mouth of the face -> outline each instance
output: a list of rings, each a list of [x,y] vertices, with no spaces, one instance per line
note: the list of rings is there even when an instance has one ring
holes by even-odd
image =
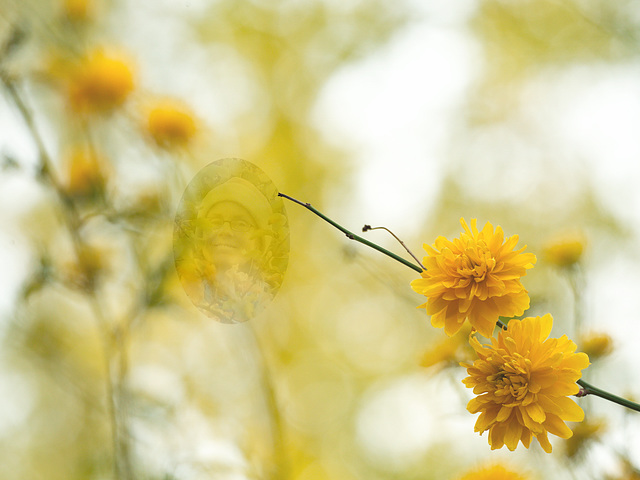
[[[219,241],[212,244],[213,248],[224,248],[239,249],[239,245],[235,242],[229,241]]]

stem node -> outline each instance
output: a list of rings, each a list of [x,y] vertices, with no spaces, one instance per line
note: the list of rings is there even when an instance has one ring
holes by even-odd
[[[368,246],[388,256],[420,273],[424,270],[422,268],[395,254],[374,243],[367,240],[354,234],[329,218],[316,209],[309,203],[305,203],[298,200],[283,193],[279,192],[277,196],[285,198],[306,208],[324,220],[328,223],[342,232],[350,239]]]

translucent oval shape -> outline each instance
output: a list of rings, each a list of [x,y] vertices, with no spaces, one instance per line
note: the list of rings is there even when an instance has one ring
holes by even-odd
[[[263,171],[250,162],[235,158],[225,158],[209,164],[197,173],[186,188],[176,214],[174,232],[174,256],[177,273],[185,292],[194,305],[205,314],[223,323],[240,323],[251,319],[267,306],[279,290],[287,267],[289,255],[289,226],[284,204],[274,184]]]

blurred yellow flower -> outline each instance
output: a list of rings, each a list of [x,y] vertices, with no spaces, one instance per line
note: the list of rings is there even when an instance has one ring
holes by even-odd
[[[522,253],[526,246],[514,251],[518,238],[517,234],[504,240],[504,234],[500,225],[495,229],[487,222],[482,231],[478,231],[475,218],[471,222],[471,228],[461,219],[464,230],[459,239],[450,241],[441,236],[437,238],[433,247],[423,245],[428,254],[423,260],[425,270],[421,273],[422,277],[410,283],[415,292],[428,296],[428,301],[418,308],[426,308],[434,327],[443,328],[449,336],[458,332],[466,320],[485,337],[491,337],[496,323],[500,316],[510,317],[520,315],[529,307],[529,296],[519,280],[536,261],[535,254]]]
[[[157,145],[164,148],[186,145],[194,136],[196,132],[196,125],[195,116],[189,107],[176,101],[165,100],[157,103],[150,108],[146,120],[146,130]]]
[[[610,354],[613,350],[613,340],[608,334],[601,332],[591,332],[581,335],[579,345],[580,343],[581,350],[587,354],[592,361]]]
[[[569,267],[577,263],[581,258],[585,247],[586,241],[582,234],[571,234],[560,237],[548,243],[544,249],[545,257],[548,262],[559,267]]]
[[[573,436],[566,440],[565,445],[565,452],[568,457],[572,458],[582,451],[593,441],[598,439],[605,429],[606,426],[603,420],[593,420],[585,419],[584,421],[577,424],[573,430]]]
[[[123,104],[134,87],[134,82],[131,64],[120,55],[108,54],[101,50],[88,53],[73,70],[68,78],[69,84],[68,96],[70,105],[73,111],[81,113],[106,112]]]
[[[107,268],[107,262],[106,258],[107,254],[106,248],[92,245],[82,244],[76,254],[76,259],[65,263],[62,268],[63,276],[68,284],[91,291],[96,287],[96,283],[100,276]]]
[[[76,22],[89,20],[93,14],[93,9],[94,5],[92,0],[63,0],[62,3],[63,12],[66,18],[72,21],[76,21]]]
[[[527,480],[527,477],[518,472],[507,468],[500,464],[494,464],[474,469],[459,478],[459,480]]]
[[[68,194],[73,197],[90,197],[97,194],[103,190],[105,184],[104,162],[101,158],[88,149],[84,148],[75,148],[69,154],[65,162],[65,189]]]
[[[476,422],[475,431],[481,433],[489,429],[488,441],[493,451],[505,445],[513,451],[520,441],[528,448],[534,435],[546,453],[553,451],[546,433],[551,433],[562,438],[569,438],[573,434],[564,421],[583,421],[584,411],[568,396],[578,394],[579,386],[575,383],[581,376],[581,370],[589,366],[589,359],[585,353],[574,353],[577,345],[564,335],[560,338],[548,338],[554,322],[550,314],[540,317],[528,317],[522,320],[510,320],[506,330],[499,331],[497,339],[491,338],[491,345],[483,345],[474,337],[469,340],[479,357],[473,364],[464,364],[469,374],[462,382],[478,396],[468,403],[467,408],[470,413],[481,413]]]
[[[622,468],[623,472],[619,476],[613,477],[607,477],[607,480],[640,480],[640,472],[633,464],[633,463],[626,458],[622,458]]]
[[[459,333],[451,337],[446,337],[441,341],[437,343],[423,353],[420,363],[421,366],[428,368],[434,366],[458,365],[462,361],[471,360],[474,350],[470,348],[467,339],[472,327],[469,326],[468,329],[464,327]]]

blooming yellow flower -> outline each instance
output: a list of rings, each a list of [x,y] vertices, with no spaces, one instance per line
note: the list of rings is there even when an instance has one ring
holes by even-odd
[[[525,480],[528,478],[520,473],[499,464],[490,465],[474,469],[462,476],[459,480]]]
[[[149,109],[146,121],[146,128],[151,137],[157,145],[163,147],[184,146],[192,139],[196,132],[196,124],[193,113],[187,106],[174,101],[167,100],[158,103]]]
[[[577,345],[564,335],[560,338],[548,338],[554,322],[550,314],[540,317],[528,317],[522,320],[510,320],[506,330],[499,331],[497,339],[491,338],[491,345],[483,345],[474,337],[469,340],[479,358],[472,364],[463,364],[470,375],[462,382],[478,396],[468,403],[467,408],[470,413],[481,413],[476,422],[475,431],[481,433],[489,429],[488,441],[492,449],[498,449],[505,445],[512,451],[520,441],[528,448],[534,435],[546,453],[550,453],[552,448],[547,437],[547,432],[568,439],[573,434],[563,421],[583,421],[584,411],[567,396],[579,393],[579,386],[575,383],[581,376],[581,370],[589,366],[589,359],[585,353],[574,353]]]
[[[504,233],[499,225],[495,230],[490,223],[486,223],[482,231],[478,231],[475,218],[471,222],[471,228],[461,219],[464,230],[459,239],[450,241],[440,235],[433,246],[423,245],[428,254],[423,260],[425,269],[421,274],[422,278],[414,280],[411,284],[413,290],[428,297],[428,301],[418,308],[426,308],[434,327],[443,328],[449,336],[458,332],[466,320],[485,337],[491,337],[499,316],[511,317],[523,314],[529,306],[529,295],[519,280],[536,261],[535,254],[522,253],[526,246],[514,251],[518,238],[517,234],[504,240]]]
[[[68,94],[70,107],[75,111],[83,113],[104,112],[122,105],[134,87],[132,68],[129,63],[122,57],[100,51],[95,51],[88,54],[73,71],[69,77],[69,89]]]
[[[544,249],[546,260],[552,264],[561,267],[569,267],[575,264],[581,259],[586,242],[585,237],[581,234],[567,234],[548,243]]]

